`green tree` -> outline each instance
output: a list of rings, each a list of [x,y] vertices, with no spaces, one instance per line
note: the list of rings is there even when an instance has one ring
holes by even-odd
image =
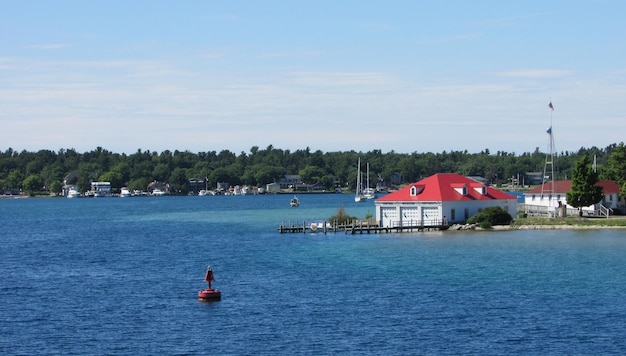
[[[568,204],[579,209],[579,215],[583,216],[581,208],[598,203],[603,197],[602,187],[595,185],[598,181],[597,173],[592,168],[588,156],[584,155],[576,163],[572,175],[572,185],[570,190],[566,195]]]
[[[169,178],[170,188],[177,192],[179,192],[186,195],[189,190],[187,177],[185,169],[177,167],[173,171]]]
[[[614,147],[608,157],[607,161],[607,165],[603,171],[602,178],[607,179],[613,180],[617,183],[622,187],[620,195],[626,196],[626,147],[622,141],[620,144]]]
[[[10,171],[5,181],[6,188],[17,189],[22,188],[23,176],[22,172],[16,169]]]
[[[163,163],[158,163],[153,170],[152,174],[155,180],[164,182],[168,179],[171,173],[168,165]],[[168,159],[166,155],[164,159]]]
[[[137,190],[141,191],[145,191],[147,189],[148,185],[151,181],[147,178],[143,177],[141,178],[137,178],[133,179],[128,182],[128,189],[132,191]]]
[[[24,179],[23,184],[24,189],[32,195],[33,193],[41,190],[43,183],[42,179],[37,175],[29,175],[28,177]]]
[[[263,185],[269,183],[275,182],[279,180],[281,176],[285,174],[284,168],[277,166],[273,166],[259,165],[255,171],[255,179],[258,184]]]
[[[54,181],[49,184],[49,190],[54,193],[61,193],[63,185],[60,181]]]
[[[318,167],[319,166],[312,166],[310,165],[305,167],[299,171],[300,178],[302,182],[313,184],[311,183],[317,183],[325,173],[323,169]]]
[[[101,175],[98,179],[98,181],[110,182],[112,187],[112,189],[116,190],[121,188],[124,185],[123,176],[119,171],[109,171]]]

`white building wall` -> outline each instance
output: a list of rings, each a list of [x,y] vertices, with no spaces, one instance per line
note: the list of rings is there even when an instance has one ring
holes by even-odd
[[[516,200],[475,200],[473,201],[426,202],[412,203],[394,203],[390,202],[382,203],[376,203],[376,217],[378,224],[382,227],[388,227],[416,225],[440,225],[445,219],[450,223],[461,223],[488,207],[498,206],[505,210],[514,218],[517,212],[517,204]]]
[[[578,209],[568,204],[567,201],[566,194],[545,195],[541,198],[541,194],[529,194],[524,196],[525,208],[527,212],[537,210],[547,211],[552,212],[559,206],[559,202],[565,205],[568,210],[576,210]],[[620,201],[618,194],[610,194],[605,196],[599,203],[606,207],[614,209],[619,207]],[[581,209],[584,211],[595,211],[596,209],[595,205],[590,205]]]
[[[443,220],[442,207],[439,202],[426,202],[424,203],[376,203],[376,219],[380,227],[415,226],[422,226],[437,225],[441,224]]]
[[[515,217],[517,210],[517,204],[516,200],[481,200],[477,201],[460,201],[444,202],[444,214],[449,223],[460,223],[464,222],[484,209],[491,207],[497,206],[505,210],[513,217]],[[467,217],[466,214],[466,208],[467,210]]]

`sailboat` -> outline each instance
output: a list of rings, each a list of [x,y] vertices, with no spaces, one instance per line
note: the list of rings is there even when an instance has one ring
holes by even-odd
[[[357,174],[355,192],[355,202],[362,202],[366,199],[362,191],[362,184],[361,180],[362,176],[360,165],[360,157],[359,157],[357,169]]]
[[[367,174],[366,187],[363,191],[363,197],[367,199],[371,199],[375,198],[375,189],[370,187],[369,170],[369,161],[367,164]]]

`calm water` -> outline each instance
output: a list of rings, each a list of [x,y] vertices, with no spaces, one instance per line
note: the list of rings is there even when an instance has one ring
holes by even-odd
[[[277,234],[279,223],[328,218],[342,204],[349,214],[361,217],[374,212],[373,202],[357,205],[349,195],[302,195],[300,208],[289,208],[290,195],[274,196],[119,198],[97,199],[0,199],[0,353],[7,354],[462,354],[623,354],[626,350],[626,234],[622,231],[556,231],[446,232],[363,235],[327,234]],[[202,280],[207,265],[211,263],[223,301],[210,303],[197,302],[197,291],[207,286]]]

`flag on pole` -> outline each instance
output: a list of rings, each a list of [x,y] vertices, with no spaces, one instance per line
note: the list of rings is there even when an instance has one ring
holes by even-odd
[[[549,134],[553,133],[552,132],[552,127],[551,126],[545,131]]]
[[[552,111],[554,111],[554,108],[552,102],[551,104],[551,100],[548,105],[549,109]]]

